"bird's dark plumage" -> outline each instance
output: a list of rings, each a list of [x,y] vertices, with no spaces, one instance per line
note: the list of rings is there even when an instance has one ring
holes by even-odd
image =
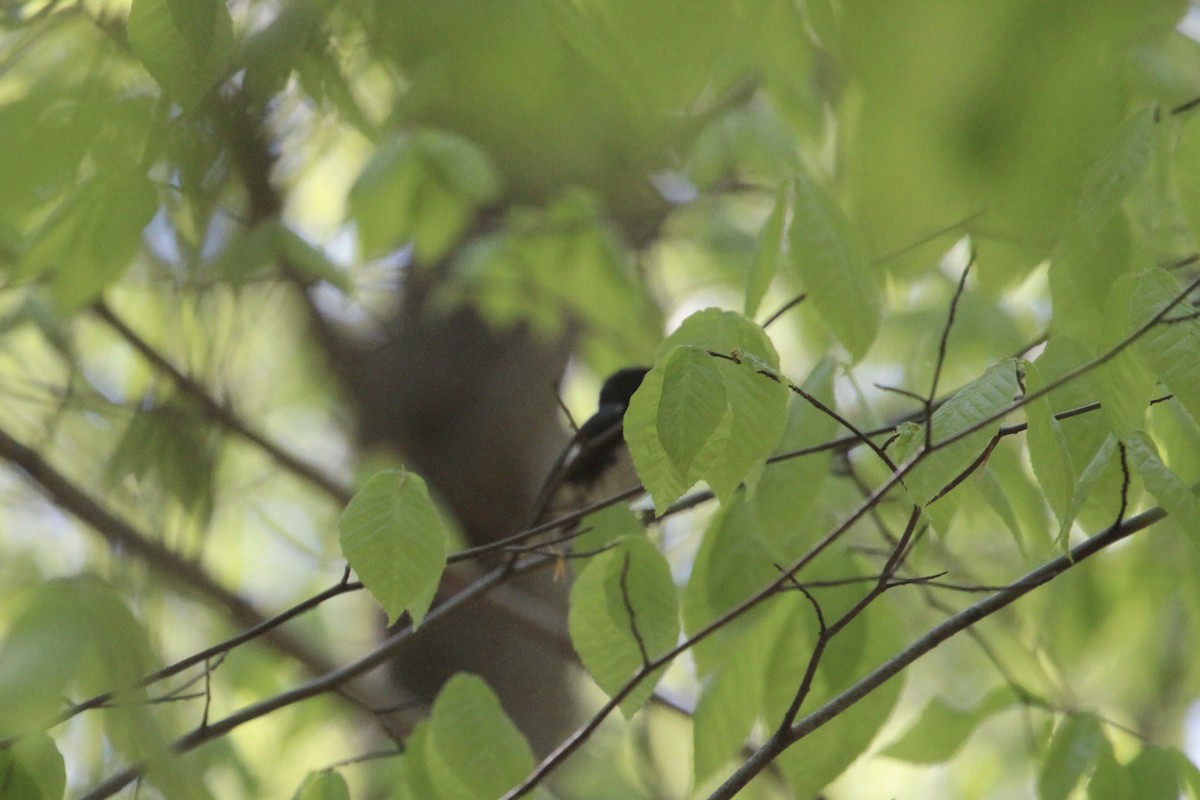
[[[579,429],[554,476],[550,480],[551,501],[546,509],[553,513],[566,513],[605,498],[627,488],[638,481],[623,435],[623,418],[632,398],[650,367],[632,367],[617,371],[606,379],[600,391],[598,410]]]

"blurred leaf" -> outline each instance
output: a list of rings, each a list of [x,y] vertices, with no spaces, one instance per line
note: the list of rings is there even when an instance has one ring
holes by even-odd
[[[534,766],[533,754],[524,738],[504,712],[497,697],[481,678],[461,672],[451,678],[443,687],[433,705],[424,752],[428,773],[438,797],[450,800],[494,800],[525,778]]]
[[[429,767],[431,743],[431,721],[425,720],[416,725],[405,742],[404,769],[404,785],[411,800],[439,800],[443,797],[435,786]]]
[[[795,151],[793,135],[779,119],[762,108],[739,108],[716,118],[697,135],[690,154],[688,175],[697,186],[705,189],[716,188],[723,180],[774,176],[800,169],[800,163]]]
[[[363,251],[369,258],[385,254],[411,241],[418,262],[432,265],[443,257],[466,230],[477,209],[495,200],[501,191],[500,178],[485,153],[474,143],[454,133],[422,129],[415,133],[393,137],[383,144],[364,168],[352,188],[348,199],[350,214],[356,222]]]
[[[66,784],[66,773],[64,760],[51,738],[43,732],[37,732],[20,738],[9,747],[0,750],[0,789],[5,800],[61,800],[64,796]]]
[[[755,721],[761,716],[765,697],[764,689],[771,654],[777,638],[785,633],[791,607],[779,602],[768,614],[757,619],[754,625],[739,630],[736,636],[727,636],[723,642],[720,664],[705,677],[693,716],[693,770],[695,785],[700,786],[720,768],[740,757],[742,746],[751,733]]]
[[[890,680],[783,752],[779,760],[780,768],[796,797],[813,797],[839,776],[865,752],[891,714],[903,687],[903,679]],[[800,719],[849,687],[869,670],[893,655],[902,642],[903,622],[888,603],[878,602],[847,625],[824,651],[810,694],[801,707]],[[810,657],[814,631],[813,611],[809,603],[797,601],[794,621],[789,631],[778,637],[766,684],[768,714],[765,721],[770,730],[793,700]],[[827,551],[810,570],[801,574],[801,580],[834,579],[856,574],[861,567],[845,552]],[[814,590],[828,620],[860,600],[864,587],[853,584]]]
[[[1173,312],[1168,312],[1166,320],[1153,326],[1137,341],[1137,352],[1148,367],[1187,410],[1194,420],[1200,422],[1200,363],[1192,356],[1200,350],[1200,321],[1189,316],[1190,306],[1185,302],[1176,305]],[[1161,269],[1151,269],[1142,273],[1132,291],[1129,322],[1131,329],[1140,328],[1183,292],[1183,288],[1171,274]],[[1153,391],[1153,381],[1147,381],[1149,390]]]
[[[693,560],[684,595],[683,614],[686,633],[691,636],[723,614],[762,589],[779,574],[770,551],[762,538],[754,508],[747,502],[745,491],[739,491],[713,515],[701,541],[700,548]],[[720,632],[699,643],[692,651],[698,673],[704,675],[712,671],[727,650],[726,633]]]
[[[850,354],[853,362],[863,358],[877,335],[882,318],[882,303],[866,248],[857,232],[827,191],[802,174],[796,181],[792,220],[789,228],[790,258],[811,303]]]
[[[1084,174],[1078,214],[1080,223],[1086,231],[1098,231],[1103,228],[1147,167],[1151,156],[1151,148],[1158,109],[1149,106],[1134,114],[1112,133],[1097,157]]]
[[[192,110],[213,85],[222,77],[233,50],[232,19],[224,3],[219,0],[133,0],[128,18],[128,32],[130,44],[149,72],[171,98],[186,110]]]
[[[781,184],[777,190],[773,207],[757,238],[752,266],[747,275],[743,313],[747,318],[753,318],[778,268],[782,253],[784,228],[788,203],[788,184]]]
[[[750,492],[750,501],[754,508],[763,542],[780,563],[791,562],[814,537],[813,528],[807,522],[814,518],[814,508],[819,506],[832,465],[832,454],[826,450],[768,465]],[[824,443],[835,436],[839,425],[835,419],[812,405],[800,395],[794,393],[790,399],[785,431],[776,449],[781,453]],[[820,360],[800,387],[831,409],[836,407],[834,395],[834,362],[827,358]]]
[[[1071,513],[1074,502],[1076,475],[1067,442],[1060,423],[1053,417],[1048,396],[1028,403],[1025,408],[1028,426],[1027,440],[1031,465],[1045,494],[1046,501],[1059,521],[1060,530],[1067,528],[1074,522]],[[1024,362],[1026,393],[1031,395],[1039,391],[1047,385],[1035,363]]]
[[[926,507],[969,468],[983,452],[999,428],[1002,420],[998,419],[946,446],[938,445],[989,418],[1011,405],[1018,390],[1014,361],[1008,360],[991,367],[983,375],[954,394],[933,414],[932,444],[935,450],[907,474],[904,482],[915,504]],[[899,440],[899,461],[906,461],[924,447],[924,428],[914,427]]]
[[[325,769],[308,775],[293,797],[293,800],[350,800],[350,792],[345,780],[335,769]]]
[[[1141,431],[1130,436],[1125,443],[1130,460],[1145,484],[1146,488],[1163,507],[1187,530],[1200,530],[1200,504],[1191,488],[1180,479],[1159,457],[1153,444]]]
[[[69,312],[94,299],[104,288],[124,274],[141,245],[142,232],[156,212],[157,192],[146,176],[133,172],[114,170],[99,174],[77,188],[55,211],[34,235],[20,262],[18,277],[31,277],[51,272],[53,295],[60,310]]]
[[[1116,279],[1129,270],[1132,264],[1129,224],[1124,214],[1116,213],[1099,231],[1074,230],[1060,242],[1052,255],[1049,273],[1049,282],[1053,311],[1050,327],[1055,336],[1069,336],[1080,342],[1090,343],[1097,342],[1107,321],[1105,315],[1109,292]]]
[[[219,449],[219,433],[203,415],[178,402],[170,400],[154,407],[147,406],[134,414],[109,458],[106,476],[110,486],[116,485],[122,477],[131,474],[140,480],[152,477],[176,500],[203,523],[207,523],[212,514]]]
[[[339,522],[342,550],[349,564],[387,613],[390,625],[407,609],[417,627],[430,606],[446,564],[447,530],[420,477],[406,470],[381,472],[373,476],[348,504]]]
[[[74,678],[93,644],[89,623],[77,610],[74,596],[65,582],[55,581],[43,585],[33,592],[7,630],[0,648],[0,706],[5,710],[0,722],[0,732],[9,735],[43,724],[61,708],[68,683]]]
[[[575,322],[588,333],[579,344],[588,361],[603,371],[646,360],[661,340],[660,312],[652,306],[632,269],[631,260],[591,197],[575,191],[545,209],[513,211],[500,233],[477,240],[463,252],[453,276],[440,290],[439,301],[453,306],[469,300],[498,328],[525,323],[549,338],[561,336]]]
[[[1090,372],[1090,379],[1100,401],[1102,412],[1112,431],[1123,440],[1141,428],[1148,405],[1155,392],[1154,379],[1136,347],[1126,347],[1113,357]],[[1136,275],[1127,272],[1112,284],[1105,310],[1105,324],[1101,331],[1097,354],[1103,354],[1133,333],[1134,324],[1131,318],[1130,299],[1138,280]]]
[[[1106,751],[1110,751],[1109,745],[1095,716],[1088,714],[1077,714],[1066,717],[1058,727],[1043,760],[1037,783],[1039,800],[1065,800],[1083,776],[1091,772]]]
[[[612,548],[592,557],[572,587],[568,622],[572,642],[587,670],[605,692],[613,696],[650,660],[658,658],[675,646],[679,632],[677,592],[666,559],[644,536],[618,538]],[[659,672],[643,679],[621,702],[622,713],[629,717],[648,699],[654,688]]]
[[[976,706],[970,709],[960,709],[950,705],[943,700],[935,698],[926,705],[916,722],[898,739],[882,751],[882,755],[916,764],[935,764],[947,761],[965,744],[976,728],[998,711],[1012,704],[1016,699],[1010,690],[1000,689],[990,693]]]
[[[577,553],[590,553],[604,547],[620,537],[644,535],[643,523],[627,504],[618,503],[589,514],[580,521],[579,528],[583,532],[574,539],[572,549]]]

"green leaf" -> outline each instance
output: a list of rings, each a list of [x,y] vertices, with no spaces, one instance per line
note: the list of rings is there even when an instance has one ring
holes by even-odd
[[[201,411],[191,409],[184,403],[170,399],[158,405],[145,407],[134,414],[109,458],[106,476],[110,488],[129,475],[141,480],[152,479],[185,509],[204,522],[211,517],[214,501],[214,485],[219,453],[219,433]]]
[[[1156,448],[1142,431],[1129,436],[1125,443],[1128,457],[1141,477],[1147,489],[1162,506],[1186,530],[1200,530],[1200,503],[1191,489],[1159,458]]]
[[[975,707],[970,709],[960,709],[950,705],[938,697],[928,703],[915,723],[898,739],[882,751],[882,755],[916,764],[935,764],[948,761],[969,738],[977,727],[998,711],[1016,702],[1012,692],[1006,689],[1001,689],[992,692]]]
[[[1186,796],[1193,800],[1200,798],[1200,769],[1189,758],[1185,753],[1169,748],[1158,748],[1164,751],[1174,764],[1176,773],[1182,786],[1186,791]]]
[[[461,672],[451,678],[440,691],[432,709],[424,752],[428,774],[440,800],[494,800],[524,779],[534,766],[533,754],[523,736],[504,712],[496,695],[481,678]]]
[[[1129,222],[1124,214],[1116,212],[1102,229],[1097,231],[1072,230],[1053,251],[1049,273],[1049,283],[1053,312],[1050,328],[1053,336],[1068,336],[1079,342],[1093,343],[1098,341],[1106,322],[1105,309],[1113,282],[1132,267]]]
[[[1090,372],[1090,379],[1100,401],[1104,418],[1118,438],[1123,440],[1142,427],[1142,422],[1155,389],[1154,378],[1135,347],[1126,347],[1114,356]],[[1105,352],[1127,337],[1133,330],[1130,298],[1138,277],[1128,272],[1114,281],[1109,293],[1098,353]]]
[[[662,374],[662,395],[658,405],[657,424],[658,440],[681,485],[688,489],[702,474],[707,474],[712,462],[722,449],[729,434],[732,418],[721,373],[714,358],[704,351],[692,346],[682,346],[672,351],[660,367]]]
[[[1200,242],[1200,119],[1194,113],[1172,120],[1177,127],[1178,134],[1173,155],[1171,174],[1179,199],[1182,215],[1190,230],[1194,241]]]
[[[66,590],[66,582],[53,581],[36,589],[12,622],[0,647],[0,707],[5,711],[0,717],[0,735],[10,735],[44,723],[60,709],[67,685],[73,679],[93,644],[87,620],[76,611],[73,594]]]
[[[746,492],[739,491],[715,513],[705,532],[691,569],[684,595],[683,613],[686,632],[691,636],[724,613],[762,589],[779,574],[772,553],[762,538],[754,507],[747,501]],[[726,634],[722,630],[699,643],[692,651],[697,670],[703,676],[712,670],[727,650]]]
[[[590,553],[603,547],[623,536],[633,536],[644,535],[643,524],[631,508],[623,503],[617,503],[587,515],[579,524],[579,529],[584,532],[574,539],[573,549],[575,553]]]
[[[20,262],[18,277],[30,277],[50,272],[52,278],[51,287],[56,303],[62,311],[70,311],[94,299],[104,288],[124,274],[141,245],[142,231],[151,220],[157,208],[157,192],[145,175],[131,171],[113,170],[96,176],[75,190],[55,211],[34,235]]]
[[[350,792],[345,780],[340,773],[332,769],[325,769],[320,771],[309,773],[295,794],[292,800],[350,800]]]
[[[1061,522],[1057,538],[1058,546],[1066,552],[1069,542],[1070,523],[1066,520],[1075,521],[1084,503],[1111,464],[1119,442],[1114,435],[1109,434],[1103,442],[1085,468],[1075,488],[1074,495],[1065,520]]]
[[[1090,714],[1078,714],[1067,717],[1058,727],[1047,751],[1039,774],[1037,787],[1039,800],[1065,800],[1083,776],[1091,771],[1109,746],[1096,717]]]
[[[815,797],[866,751],[894,709],[904,683],[902,679],[892,679],[783,752],[778,762],[795,797]],[[876,603],[847,626],[825,650],[809,697],[801,708],[801,718],[853,684],[873,666],[892,656],[902,644],[903,621],[888,603]],[[809,658],[815,633],[812,608],[805,602],[798,601],[795,613],[805,615],[793,623],[790,636],[779,637],[766,684],[768,712],[765,719],[768,729],[777,724],[782,711],[792,701]],[[826,615],[831,617],[861,598],[862,586],[820,589],[818,596]],[[860,573],[863,567],[845,553],[830,552],[821,557],[826,562],[818,572],[823,579]],[[819,577],[805,573],[802,579]]]
[[[403,781],[410,797],[416,800],[443,800],[435,785],[429,768],[430,752],[431,723],[428,719],[416,724],[410,736],[405,740],[404,771]]]
[[[1110,748],[1106,748],[1101,754],[1087,788],[1087,800],[1126,800],[1132,797],[1141,797],[1131,782],[1129,773],[1115,758]]]
[[[65,761],[52,740],[46,733],[36,732],[20,738],[9,747],[0,750],[0,794],[7,800],[62,800],[66,785]]]
[[[478,207],[494,201],[500,194],[501,184],[498,174],[482,150],[469,140],[450,132],[424,130],[395,137],[384,143],[364,168],[352,188],[348,199],[350,215],[356,221],[363,250],[368,257],[382,255],[411,240],[415,256],[420,263],[432,264],[444,256],[465,231]]]
[[[928,505],[974,464],[999,429],[1002,420],[996,420],[948,445],[938,446],[942,442],[992,417],[1010,405],[1018,389],[1014,361],[1007,360],[990,368],[983,375],[954,394],[933,414],[932,443],[934,450],[903,479],[913,502],[923,507]],[[906,461],[924,446],[924,430],[914,428],[901,438],[901,458]]]
[[[618,539],[612,548],[591,558],[572,587],[568,623],[571,640],[584,665],[600,687],[610,695],[616,694],[644,665],[668,652],[676,643],[679,632],[677,591],[665,558],[643,535]],[[643,680],[621,703],[622,712],[629,717],[650,697],[659,672]]]
[[[756,720],[761,716],[765,697],[764,689],[772,651],[779,636],[790,634],[786,629],[791,608],[780,602],[768,614],[757,619],[754,625],[741,628],[736,636],[726,638],[720,665],[706,676],[693,716],[693,772],[695,785],[700,786],[727,763],[739,759],[741,747],[749,736]]]
[[[1136,790],[1136,796],[1141,800],[1177,800],[1181,789],[1181,781],[1174,754],[1169,749],[1156,746],[1144,746],[1138,755],[1124,767],[1130,777],[1130,783]]]
[[[1158,111],[1155,107],[1148,107],[1134,114],[1112,133],[1096,160],[1090,165],[1084,175],[1078,212],[1081,225],[1088,231],[1099,231],[1110,219],[1150,163],[1155,123]]]
[[[1060,424],[1053,416],[1048,396],[1026,403],[1025,410],[1028,426],[1027,440],[1030,460],[1034,472],[1043,490],[1046,500],[1059,522],[1060,528],[1069,527],[1073,522],[1071,511],[1074,504],[1075,482],[1075,472],[1066,438]],[[1027,394],[1032,395],[1047,385],[1035,363],[1024,362]]]
[[[813,519],[813,508],[818,505],[830,474],[833,457],[831,451],[822,451],[768,465],[750,494],[763,541],[778,562],[787,563],[796,558],[815,537],[813,526],[797,524],[797,520]],[[796,393],[790,399],[785,431],[776,447],[779,452],[791,451],[826,442],[836,434],[840,423]],[[834,395],[834,361],[824,358],[814,368],[802,385],[803,390],[832,409],[836,406]]]
[[[1194,420],[1200,422],[1200,360],[1195,355],[1200,352],[1200,321],[1187,318],[1191,305],[1180,303],[1165,317],[1177,321],[1155,324],[1138,340],[1137,351],[1147,366],[1187,410]],[[1143,272],[1137,280],[1130,302],[1130,329],[1139,329],[1182,293],[1183,288],[1171,273],[1155,268]]]
[[[744,307],[743,312],[746,317],[753,318],[777,270],[780,261],[788,202],[789,188],[786,183],[780,185],[777,190],[773,207],[756,240],[753,260],[746,278]]]
[[[223,74],[234,49],[232,20],[224,3],[219,0],[133,0],[129,13],[128,32],[130,45],[147,70],[169,96],[186,110],[192,110]]]
[[[406,470],[381,472],[373,476],[348,504],[339,522],[341,547],[348,563],[376,599],[380,602],[392,624],[406,610],[411,614],[414,626],[418,625],[431,604],[446,563],[447,530],[420,477]]]
[[[882,317],[882,303],[867,251],[858,233],[827,191],[804,175],[796,180],[793,216],[789,229],[791,261],[808,295],[809,301],[856,362],[864,356],[877,335]]]
[[[690,431],[662,415],[665,375],[667,368],[675,361],[690,361],[697,352],[694,348],[680,347],[669,355],[660,367],[655,367],[644,378],[641,386],[632,399],[624,419],[625,436],[638,474],[660,513],[681,496],[701,477],[702,471],[707,469],[728,437],[732,424],[732,414],[724,400],[725,388],[711,356],[700,354],[709,367],[697,376],[701,380],[715,374],[721,395],[722,415],[712,429]],[[670,447],[674,448],[676,457],[680,456],[680,442],[663,443],[660,432],[665,430],[671,437],[677,430],[681,438],[691,436],[698,440],[704,460],[697,466],[695,458],[688,464],[689,473],[681,473],[672,458]],[[702,408],[690,409],[671,402],[667,407],[687,411],[692,418],[703,419],[704,411],[712,407],[713,396],[698,398]]]
[[[636,468],[660,513],[699,480],[706,480],[724,503],[756,465],[761,464],[775,447],[786,423],[787,388],[777,376],[778,355],[761,329],[737,313],[708,309],[692,315],[659,347],[658,361],[633,398],[625,418],[626,436]],[[728,402],[722,416],[717,418],[723,389]],[[704,353],[731,354],[739,363]]]

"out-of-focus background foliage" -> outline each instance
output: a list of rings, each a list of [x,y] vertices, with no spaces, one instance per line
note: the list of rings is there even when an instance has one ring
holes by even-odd
[[[9,1],[0,11],[0,448],[0,736],[39,726],[61,708],[203,649],[338,582],[344,569],[336,522],[351,492],[379,468],[403,463],[424,476],[463,547],[517,532],[568,433],[555,392],[580,420],[593,411],[598,382],[616,367],[651,362],[661,339],[692,311],[715,305],[761,321],[803,291],[808,296],[767,328],[786,374],[866,429],[916,412],[929,388],[957,279],[973,258],[938,382],[944,396],[1009,356],[1035,357],[1041,381],[1063,374],[1126,336],[1137,272],[1180,263],[1198,247],[1200,203],[1200,12],[1177,0],[999,0],[990,3],[803,0],[292,0]],[[1171,747],[1200,756],[1198,533],[1176,514],[933,652],[890,686],[848,738],[828,738],[745,791],[744,797],[810,796],[832,778],[824,797],[1066,797],[1082,775],[1099,797],[1139,775],[1163,797],[1176,797],[1189,770]],[[155,762],[138,796],[288,797],[310,773],[390,746],[381,719],[332,694],[285,707],[184,758],[156,761],[165,742],[367,652],[382,634],[381,612],[364,591],[328,600],[270,637],[236,648],[178,700],[87,712],[0,752],[41,798],[81,794],[134,759]],[[1007,437],[938,514],[911,567],[975,587],[1004,583],[1112,522],[1122,504],[1122,471],[1105,437],[1144,430],[1179,487],[1200,479],[1200,429],[1188,400],[1143,405],[1168,391],[1187,396],[1200,351],[1183,347],[1164,360],[1145,355],[1094,384],[1076,380],[1049,399],[1055,412],[1106,398],[1106,410],[1057,426],[1059,468],[1031,462],[1025,437]],[[432,631],[396,667],[398,695],[381,674],[369,686],[419,715],[448,673],[461,668],[483,674],[540,754],[554,745],[598,695],[549,645],[510,632],[484,609]],[[739,737],[702,736],[679,711],[653,705],[629,721],[608,722],[557,790],[568,798],[704,796],[739,759]],[[812,541],[885,474],[878,460],[858,452],[769,468],[754,514],[775,540]],[[860,653],[839,656],[850,679],[973,598],[912,588],[874,617]],[[781,650],[728,665],[716,649],[695,658],[711,689],[723,667],[722,707],[711,701],[697,730],[751,729]],[[732,524],[713,502],[651,530],[682,587]],[[384,756],[339,767],[353,797],[401,797],[401,759]],[[865,522],[822,575],[869,572],[879,535]],[[798,402],[789,448],[834,438],[837,428]],[[702,690],[684,659],[667,674],[668,694],[688,709]],[[725,558],[767,561],[720,580],[770,579],[770,558],[731,546]],[[564,586],[543,579],[518,588],[547,606],[561,606]],[[1124,494],[1130,514],[1158,504],[1136,471]],[[897,526],[904,509],[884,504],[876,524]],[[148,691],[162,700],[191,673]],[[1073,496],[1075,529],[1058,530]],[[339,796],[310,781],[306,796]]]

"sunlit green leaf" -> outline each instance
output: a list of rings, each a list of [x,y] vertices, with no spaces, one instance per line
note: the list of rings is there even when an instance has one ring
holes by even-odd
[[[602,689],[614,696],[643,667],[676,645],[679,629],[677,592],[666,559],[644,536],[619,538],[613,548],[592,557],[573,585],[568,622],[571,640],[586,668]],[[622,711],[629,717],[645,702],[653,690],[656,674],[644,678],[621,702]]]
[[[1143,433],[1139,432],[1129,437],[1125,443],[1129,460],[1142,478],[1147,489],[1163,507],[1187,530],[1200,530],[1200,503],[1193,492],[1160,458],[1152,442]]]
[[[751,499],[764,543],[781,563],[790,562],[813,537],[814,529],[809,523],[826,487],[833,455],[826,450],[768,465],[762,476],[751,490]],[[786,429],[778,445],[779,452],[788,452],[823,443],[831,439],[838,430],[838,421],[797,394],[790,398]],[[831,359],[824,359],[815,367],[802,384],[804,391],[830,408],[834,408],[834,365]]]
[[[387,613],[390,622],[394,622],[406,609],[417,626],[431,604],[446,563],[447,531],[422,479],[409,471],[384,471],[372,477],[346,508],[339,522],[342,550],[349,564]]]
[[[495,694],[481,678],[463,673],[451,678],[440,691],[433,705],[424,752],[428,773],[439,797],[448,800],[493,800],[522,780],[533,767],[533,755],[526,741],[504,712]]]

